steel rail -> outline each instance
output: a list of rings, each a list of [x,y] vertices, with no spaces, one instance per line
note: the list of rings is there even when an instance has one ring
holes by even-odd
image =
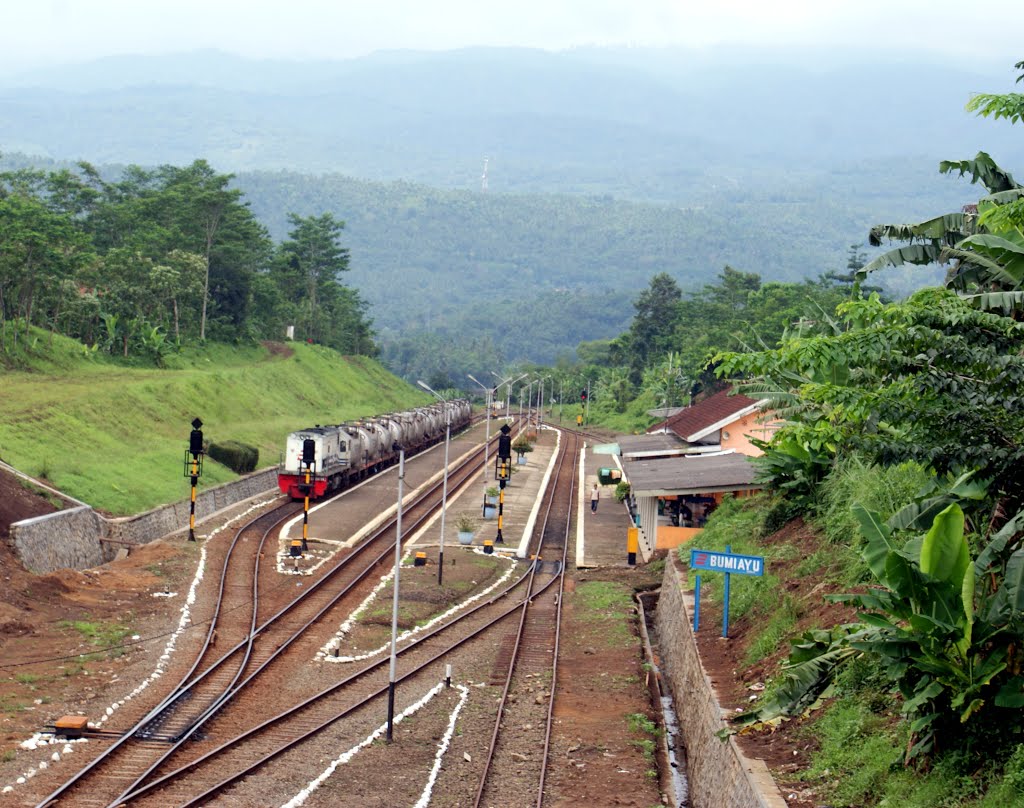
[[[473,804],[474,808],[480,808],[497,748],[503,720],[519,655],[523,642],[528,613],[536,595],[531,595],[523,602],[519,622],[501,698],[498,705],[494,728],[480,777],[477,792]],[[576,471],[576,465],[574,461],[570,469],[568,514],[562,533],[563,537],[561,562],[557,573],[551,580],[563,581],[565,576],[568,541],[572,515],[572,503]],[[563,463],[570,452],[567,446],[561,449],[556,476],[556,483],[547,501],[543,525],[540,532],[539,548],[547,533],[552,509],[558,497]],[[572,454],[574,460],[579,441],[574,439]],[[561,601],[560,596],[556,603],[556,611],[560,613]],[[557,666],[557,657],[553,657],[553,666]],[[545,748],[545,760],[548,755]]]
[[[253,670],[241,681],[225,692],[203,712],[184,734],[174,739],[174,743],[107,808],[113,808],[125,802],[129,794],[139,789],[148,777],[248,685],[266,669],[327,612],[361,583],[392,553],[394,546],[393,540],[349,582],[324,604],[317,612],[277,646],[273,653]],[[354,559],[373,546],[394,527],[394,522],[390,521],[382,525],[302,593],[284,606],[255,630],[255,636],[259,636],[305,602],[338,573],[353,563]],[[436,511],[441,503],[431,503],[430,498],[437,493],[440,484],[436,483],[419,494],[412,506],[426,509],[410,526],[410,532],[416,529]],[[455,482],[455,490],[462,490],[475,476],[478,468],[474,463],[483,450],[476,450],[467,457],[457,470],[466,474]]]
[[[393,528],[393,520],[382,525],[301,594],[260,625],[251,630],[248,637],[230,649],[194,680],[188,681],[199,667],[214,635],[216,619],[220,612],[229,559],[243,532],[268,515],[264,514],[239,529],[225,559],[215,611],[203,648],[193,665],[172,693],[102,754],[39,804],[37,808],[52,805],[76,783],[96,768],[117,749],[139,734],[147,724],[216,670],[245,646],[250,648],[256,637],[260,636],[301,603],[308,599],[338,573]],[[237,684],[242,668],[232,681],[232,685],[201,715],[200,719],[175,738],[172,746],[111,805],[117,804],[198,730],[207,720],[232,699],[311,625],[370,573],[393,548],[392,543],[346,587],[301,628],[295,632],[262,664],[241,683]],[[461,487],[474,477],[480,467],[474,463],[482,454],[482,448],[471,453],[455,471],[468,473],[455,484]],[[437,493],[441,483],[435,483],[420,493],[412,507],[421,506]],[[414,523],[414,527],[430,516],[440,506],[436,504]],[[270,531],[295,513],[293,508],[274,523]],[[254,601],[253,616],[256,608]]]
[[[127,795],[126,799],[135,799],[157,790],[273,725],[294,717],[308,708],[331,698],[360,679],[389,664],[389,659],[384,657],[353,673],[348,677],[211,750],[200,757]],[[314,736],[331,725],[387,695],[389,687],[385,684],[358,702],[332,714],[311,729],[306,730],[242,769],[214,785],[182,806],[195,805],[254,772],[268,762]],[[435,664],[453,651],[482,635],[494,626],[520,610],[523,601],[518,601],[465,636],[441,649],[396,680],[400,684],[417,675],[426,668]],[[522,584],[532,574],[530,568],[517,581],[489,600],[459,615],[425,635],[403,646],[398,652],[400,656],[416,649],[423,643],[467,620],[478,611],[492,606]],[[531,596],[535,597],[557,580],[553,578]]]
[[[38,808],[51,805],[91,772],[95,771],[100,765],[168,710],[196,685],[207,673],[202,674],[194,680],[189,681],[201,664],[212,644],[224,597],[228,572],[231,560],[243,534],[281,509],[277,509],[271,513],[258,516],[238,529],[225,555],[220,578],[217,598],[207,634],[193,664],[165,698],[140,719],[116,741],[96,758],[38,804]],[[294,509],[288,509],[287,513],[281,516],[264,532],[261,544],[272,530],[293,515]],[[226,656],[213,664],[207,672],[221,664]],[[253,604],[253,616],[256,609]]]
[[[558,577],[559,584],[556,596],[558,607],[556,611],[555,637],[553,653],[552,679],[549,692],[548,707],[545,725],[545,732],[541,763],[541,771],[537,795],[536,808],[542,808],[550,748],[550,743],[558,678],[558,663],[560,647],[560,636],[562,617],[562,607],[564,592],[565,571],[568,557],[568,540],[571,530],[571,522],[573,510],[573,503],[577,493],[576,474],[577,463],[575,459],[579,450],[579,435],[574,436],[573,457],[574,469],[570,489],[568,516],[565,530],[566,540],[563,546],[562,565],[563,574]]]

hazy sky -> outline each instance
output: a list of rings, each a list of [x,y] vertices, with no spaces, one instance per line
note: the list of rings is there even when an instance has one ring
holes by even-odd
[[[386,48],[445,49],[475,45],[505,45],[560,49],[587,44],[618,44],[710,46],[726,42],[785,47],[799,44],[882,48],[914,55],[924,50],[957,58],[1012,63],[1024,59],[1024,2],[1020,0],[989,0],[971,5],[958,0],[605,0],[517,0],[508,3],[485,0],[4,0],[0,12],[0,71],[8,73],[22,69],[124,53],[157,53],[211,47],[251,57],[295,58],[347,58]]]

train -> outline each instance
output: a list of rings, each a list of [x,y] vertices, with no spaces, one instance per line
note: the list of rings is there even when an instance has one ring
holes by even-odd
[[[278,484],[281,492],[294,499],[304,498],[307,492],[306,471],[303,456],[305,442],[312,439],[314,450],[307,493],[311,499],[321,498],[397,462],[400,448],[411,455],[443,440],[446,432],[446,418],[450,417],[450,427],[453,433],[469,425],[471,418],[471,405],[467,399],[454,399],[445,402],[401,412],[386,414],[335,425],[319,425],[289,433],[278,474]]]

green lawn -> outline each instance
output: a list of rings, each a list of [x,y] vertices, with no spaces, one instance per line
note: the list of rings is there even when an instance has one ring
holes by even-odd
[[[233,348],[221,345],[169,357],[167,369],[126,367],[85,353],[79,344],[46,335],[38,339],[24,370],[0,369],[0,458],[30,475],[44,477],[71,495],[110,513],[127,514],[188,497],[188,482],[183,476],[183,460],[193,417],[201,417],[206,438],[216,441],[237,440],[260,448],[260,468],[277,464],[287,432],[309,425],[329,423],[426,404],[429,397],[388,373],[378,362],[360,357],[345,358],[322,346],[288,343],[295,353],[288,357],[275,356],[260,346]],[[236,477],[230,470],[207,459],[200,487],[211,486]]]

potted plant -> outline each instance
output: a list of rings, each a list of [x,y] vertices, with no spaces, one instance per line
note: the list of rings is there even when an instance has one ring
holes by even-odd
[[[458,516],[456,520],[457,535],[459,543],[463,545],[468,545],[472,544],[473,538],[477,525],[476,521],[468,515],[464,513]]]
[[[498,505],[499,489],[493,485],[485,489],[485,502],[490,505]]]
[[[517,464],[526,464],[525,455],[533,450],[532,444],[525,435],[520,435],[511,445],[511,449],[517,453]]]

